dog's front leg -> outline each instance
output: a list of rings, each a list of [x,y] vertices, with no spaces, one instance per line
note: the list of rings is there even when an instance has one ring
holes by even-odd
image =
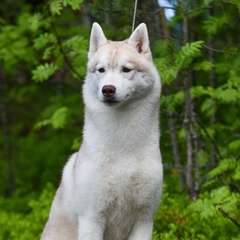
[[[143,221],[141,221],[136,223],[135,223],[128,239],[131,240],[151,240],[152,238],[152,233],[153,225],[152,221],[147,222]]]
[[[103,240],[103,235],[104,229],[103,224],[100,223],[102,222],[98,222],[95,220],[91,220],[84,218],[80,218],[79,221],[78,238],[78,240]]]

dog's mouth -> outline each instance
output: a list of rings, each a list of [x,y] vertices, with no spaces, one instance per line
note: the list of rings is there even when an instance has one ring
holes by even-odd
[[[103,101],[105,105],[110,106],[115,106],[119,104],[120,102],[116,100],[112,99],[104,99]]]

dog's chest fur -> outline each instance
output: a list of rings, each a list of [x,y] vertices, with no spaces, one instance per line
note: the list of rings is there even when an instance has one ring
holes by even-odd
[[[84,204],[84,210],[94,209],[95,213],[92,213],[96,216],[100,216],[100,218],[104,220],[105,229],[104,234],[104,239],[126,239],[132,228],[135,219],[144,214],[144,211],[153,211],[149,208],[152,208],[151,203],[155,201],[155,199],[158,194],[153,194],[158,192],[156,184],[153,185],[153,177],[155,183],[156,181],[155,176],[151,176],[141,163],[136,163],[130,158],[123,161],[104,162],[99,166],[98,173],[95,177],[94,186],[89,181],[85,183],[86,190],[91,188],[92,191],[88,193],[90,198]],[[94,205],[92,205],[91,199],[94,199]],[[88,195],[84,192],[84,196]],[[87,206],[89,203],[89,208]]]

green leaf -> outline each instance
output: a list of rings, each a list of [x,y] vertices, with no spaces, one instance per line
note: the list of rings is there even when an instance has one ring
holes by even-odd
[[[37,130],[49,125],[50,123],[51,125],[51,121],[48,119],[44,119],[46,120],[43,120],[39,122],[36,123],[33,128],[35,129],[33,130]]]
[[[41,65],[40,65],[34,70],[32,72],[32,79],[36,82],[42,82],[46,80],[53,75],[58,68],[58,66],[53,63],[45,63]]]
[[[53,51],[57,49],[56,46],[52,45],[46,48],[45,49],[42,56],[43,60],[47,60],[52,58],[51,57],[53,56]],[[62,56],[60,55],[59,55],[58,58]]]
[[[44,48],[50,43],[56,43],[57,41],[57,39],[55,35],[51,33],[45,33],[41,34],[38,38],[34,40],[34,48],[38,50],[42,48]]]
[[[50,125],[52,125],[53,129],[61,129],[65,126],[67,121],[68,111],[67,107],[61,107],[57,109],[56,109],[52,115],[51,118],[47,119],[45,119],[35,124],[34,129],[37,130],[43,127]]]
[[[62,10],[64,9],[62,8],[69,6],[74,10],[79,10],[81,8],[83,1],[84,0],[52,0],[49,5],[50,6],[50,10],[53,15],[60,15]]]
[[[198,151],[198,155],[197,153],[199,163],[200,165],[204,165],[209,161],[209,157],[207,153],[205,151],[202,150]]]
[[[35,14],[29,18],[27,19],[29,26],[30,29],[34,32],[36,32],[42,24],[42,20],[43,16],[39,13],[37,13]]]
[[[77,10],[80,9],[80,8],[82,4],[83,0],[63,0],[63,5],[65,6],[69,5],[73,10]]]
[[[238,160],[237,165],[235,169],[232,177],[235,181],[239,181],[240,179],[240,160]]]
[[[172,83],[174,79],[176,79],[178,71],[177,70],[175,66],[173,66],[169,67],[169,66],[162,57],[161,59],[155,59],[155,61],[154,61],[156,65],[159,70],[161,78],[163,84],[170,84]]]
[[[215,94],[216,99],[217,99],[224,103],[238,103],[240,99],[240,92],[236,89],[232,88],[224,89],[220,87],[221,88],[216,89],[216,96]]]
[[[162,96],[162,100],[161,101],[164,106],[169,110],[173,112],[174,112],[176,107],[182,104],[184,100],[184,92],[182,91],[178,91],[177,93],[169,95],[166,95]]]
[[[76,137],[73,141],[73,143],[71,149],[75,151],[79,149],[81,143],[81,139],[79,136],[77,139]]]
[[[192,203],[189,207],[190,210],[199,213],[200,218],[203,219],[208,219],[210,217],[214,216],[216,210],[212,204],[210,200],[211,199],[198,199],[197,201]]]
[[[224,24],[229,24],[231,16],[226,13],[224,13],[220,16],[216,17],[210,16],[207,20],[203,21],[203,27],[206,31],[209,34],[213,35],[217,33],[221,30],[222,26],[226,25]]]
[[[229,158],[221,160],[218,166],[208,173],[208,175],[212,178],[220,175],[229,170],[233,170],[236,166],[236,160],[232,158]]]
[[[49,8],[50,6],[50,10],[53,15],[60,15],[62,8],[63,10],[62,1],[60,0],[52,0],[54,1],[50,1]]]
[[[210,5],[214,0],[203,0],[203,5],[206,6]]]
[[[219,209],[220,212],[225,211],[223,212],[231,215],[235,215],[236,214],[238,210],[238,206],[240,202],[240,198],[239,194],[238,194],[231,192],[227,186],[223,186],[212,191],[210,195],[212,203],[216,208],[218,211]]]
[[[179,70],[188,67],[190,63],[191,63],[193,59],[201,55],[201,51],[204,41],[195,41],[197,42],[188,43],[180,49],[180,50],[177,56],[176,61],[177,67]]]
[[[208,61],[203,61],[199,63],[196,63],[194,66],[195,71],[196,70],[202,70],[208,72],[213,69],[214,65],[212,62]]]
[[[191,92],[191,96],[194,98],[197,98],[202,96],[206,94],[206,89],[202,86],[193,86],[195,87],[191,87],[190,92]]]
[[[205,116],[209,116],[209,117],[214,115],[215,114],[217,110],[216,105],[214,99],[210,98],[206,98],[203,102],[201,106],[201,111],[207,115]]]
[[[228,148],[231,150],[239,150],[240,148],[240,139],[236,139],[232,141],[228,144]]]
[[[66,107],[62,107],[58,109],[54,112],[54,113],[50,121],[51,121],[51,123],[54,129],[60,129],[64,127],[66,123],[68,113],[68,109]]]

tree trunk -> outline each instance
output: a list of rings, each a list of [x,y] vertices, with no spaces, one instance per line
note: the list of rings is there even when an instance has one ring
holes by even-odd
[[[212,63],[214,64],[215,63],[214,54],[213,48],[214,50],[213,42],[213,38],[210,34],[209,36],[208,34],[207,41],[209,47],[208,50],[208,60]],[[216,164],[216,148],[215,144],[212,143],[215,142],[216,142],[214,134],[212,137],[210,153],[211,165],[212,165],[211,167],[215,166]],[[210,86],[214,88],[215,86],[215,74],[213,69],[212,68],[209,74]],[[215,112],[210,118],[210,126],[211,124],[212,128],[216,121],[216,117]],[[211,10],[208,9],[207,12],[207,16],[210,17],[211,15]],[[212,99],[213,106],[213,108],[215,104],[215,100],[213,99]]]
[[[150,41],[151,43],[155,40],[157,36],[158,40],[161,36],[160,25],[160,17],[158,13],[155,10],[159,8],[158,1],[156,0],[147,0],[149,1],[138,0],[138,10],[140,10],[140,19],[136,19],[139,20],[135,22],[139,23],[144,22],[147,24],[148,28]]]
[[[197,153],[198,149],[197,136],[197,131],[195,125],[196,123],[193,111],[193,105],[190,90],[192,84],[191,75],[191,71],[190,66],[187,70],[183,71],[184,81],[185,108],[184,109],[184,127],[186,135],[187,158],[186,173],[186,183],[188,191],[190,196],[193,200],[197,199],[198,191],[198,164]],[[188,33],[189,35],[188,18],[188,13],[187,8],[185,5],[185,1],[181,0],[181,8],[183,12],[183,44],[185,45],[189,40]],[[195,180],[193,174],[195,172]]]
[[[11,146],[8,117],[6,101],[4,92],[3,87],[3,77],[1,73],[0,80],[0,102],[1,122],[3,135],[4,145],[4,156],[6,164],[7,174],[7,195],[10,196],[12,195],[15,188],[15,177],[13,165],[12,161]]]
[[[184,188],[184,181],[183,168],[181,162],[179,151],[177,136],[176,123],[176,117],[173,112],[169,111],[168,112],[167,114],[168,118],[168,125],[170,134],[171,142],[172,149],[174,162],[174,166],[177,170],[178,171],[178,175],[179,191],[182,192]],[[170,32],[165,14],[164,8],[159,7],[159,13],[161,21],[162,30],[162,34],[165,39],[170,39]],[[163,90],[167,95],[171,92],[168,86],[165,86]]]

